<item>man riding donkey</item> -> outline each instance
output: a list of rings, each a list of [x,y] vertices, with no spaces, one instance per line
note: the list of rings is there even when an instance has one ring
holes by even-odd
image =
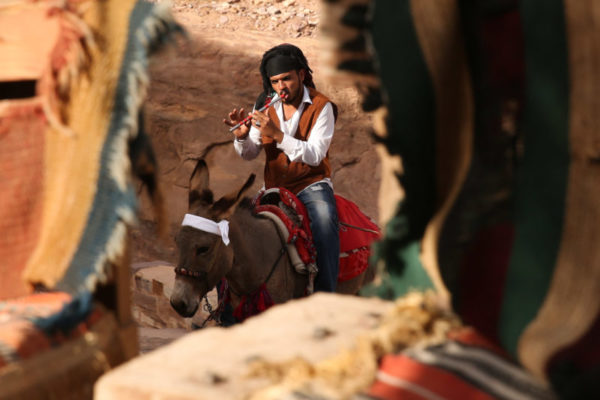
[[[335,292],[338,277],[340,248],[338,216],[331,178],[331,171],[328,152],[334,132],[334,126],[337,116],[337,106],[324,95],[316,90],[307,60],[299,48],[290,44],[282,44],[267,51],[263,56],[260,66],[264,90],[258,98],[253,111],[247,119],[244,109],[234,109],[223,122],[232,127],[235,136],[234,145],[236,151],[243,159],[250,160],[256,158],[264,147],[266,155],[266,164],[264,170],[265,189],[282,187],[295,194],[304,205],[308,214],[316,251],[318,272],[314,284],[314,291]],[[273,106],[262,111],[265,101]]]

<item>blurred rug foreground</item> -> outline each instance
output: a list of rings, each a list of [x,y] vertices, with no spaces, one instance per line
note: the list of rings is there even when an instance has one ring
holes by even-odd
[[[384,240],[378,248],[379,284],[364,292],[394,299],[413,290],[434,289],[464,322],[505,353],[503,357],[544,382],[562,398],[595,398],[600,396],[600,252],[600,197],[598,168],[600,135],[600,103],[593,89],[600,85],[600,41],[600,10],[594,0],[401,0],[377,0],[356,2],[331,1],[328,31],[338,38],[338,69],[351,74],[364,94],[364,110],[376,110],[380,118],[375,128],[382,144],[383,166],[382,215],[389,216]],[[386,192],[399,183],[405,195],[393,197]]]
[[[127,226],[135,221],[136,198],[132,185],[133,173],[143,175],[150,188],[155,188],[153,155],[141,129],[141,107],[148,83],[147,69],[149,56],[179,29],[165,7],[136,1],[0,1],[0,194],[0,272],[0,398],[91,398],[93,381],[105,371],[137,354],[136,333],[129,311],[128,285]],[[152,195],[160,209],[160,194],[152,190]]]

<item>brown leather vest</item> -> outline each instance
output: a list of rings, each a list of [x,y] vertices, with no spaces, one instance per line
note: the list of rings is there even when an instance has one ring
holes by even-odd
[[[327,177],[331,177],[331,170],[328,156],[328,152],[319,165],[314,167],[302,162],[291,162],[285,153],[276,147],[276,141],[267,142],[263,140],[266,156],[266,162],[264,172],[265,187],[268,189],[275,187],[283,187],[296,194],[311,184],[319,181]],[[306,103],[302,114],[300,118],[297,130],[294,136],[297,139],[305,141],[309,138],[312,129],[320,113],[327,102],[331,102],[334,112],[334,116],[337,120],[337,106],[322,94],[311,88],[308,89],[312,104]],[[274,122],[277,127],[281,129],[278,116],[273,106],[269,111],[270,119]]]

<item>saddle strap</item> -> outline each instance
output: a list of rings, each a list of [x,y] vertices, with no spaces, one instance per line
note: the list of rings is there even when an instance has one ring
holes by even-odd
[[[345,222],[340,222],[340,225],[351,228],[366,232],[372,233],[376,235],[380,235],[380,232],[370,229],[356,226]]]

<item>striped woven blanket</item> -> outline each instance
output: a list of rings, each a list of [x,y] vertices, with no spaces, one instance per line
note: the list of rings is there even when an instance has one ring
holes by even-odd
[[[412,348],[398,354],[383,356],[377,375],[376,381],[368,391],[368,398],[374,399],[455,400],[486,400],[499,399],[512,400],[523,399],[548,400],[557,398],[547,386],[517,365],[505,352],[472,329],[465,329],[460,334],[456,334],[448,341],[439,345],[423,348]]]

